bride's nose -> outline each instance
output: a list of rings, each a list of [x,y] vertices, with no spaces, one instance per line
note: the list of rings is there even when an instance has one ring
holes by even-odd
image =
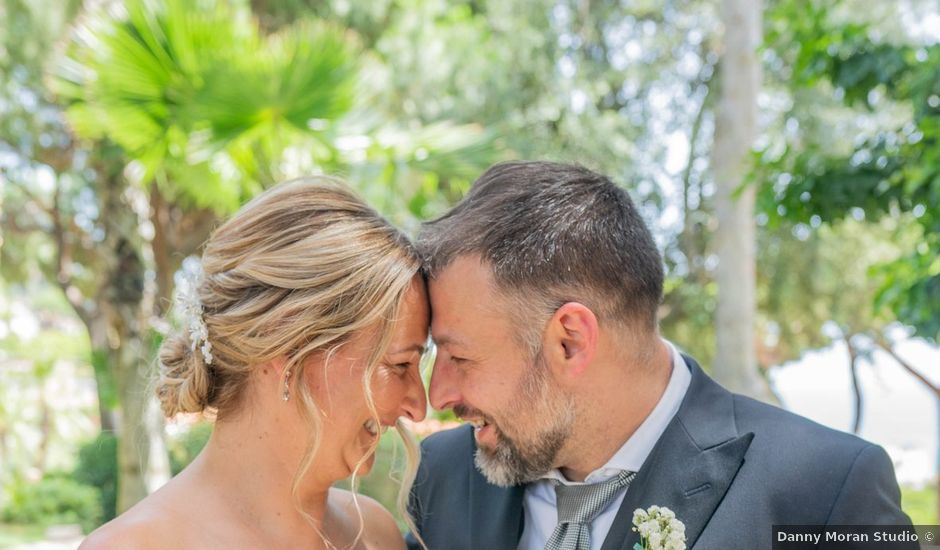
[[[405,417],[414,422],[420,422],[426,417],[427,407],[427,400],[423,383],[420,377],[409,377],[409,385],[401,404],[400,415]]]

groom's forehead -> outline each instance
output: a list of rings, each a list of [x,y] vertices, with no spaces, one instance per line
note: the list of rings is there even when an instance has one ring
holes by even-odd
[[[499,325],[507,314],[501,301],[496,297],[481,289],[469,288],[453,280],[451,283],[432,290],[430,294],[431,310],[431,334],[437,343],[441,338],[449,344],[468,345],[466,334],[484,326]]]
[[[465,254],[456,258],[428,279],[428,283],[432,299],[436,293],[438,300],[450,301],[448,299],[470,296],[475,299],[494,297],[497,293],[497,287],[491,265],[476,254]]]

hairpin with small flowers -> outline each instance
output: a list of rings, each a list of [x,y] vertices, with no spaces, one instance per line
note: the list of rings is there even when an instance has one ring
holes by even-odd
[[[203,274],[201,266],[191,269],[184,269],[182,273],[182,284],[177,287],[177,305],[190,336],[192,351],[196,351],[197,346],[200,350],[204,361],[207,366],[213,362],[212,345],[209,339],[208,330],[203,317],[204,313],[199,293],[199,288],[203,280]]]

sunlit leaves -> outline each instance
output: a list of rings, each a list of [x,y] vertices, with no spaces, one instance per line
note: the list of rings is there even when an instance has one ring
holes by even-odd
[[[134,173],[144,182],[166,183],[168,194],[223,211],[231,210],[277,174],[275,169],[295,133],[312,132],[311,121],[338,119],[350,109],[356,72],[352,47],[341,31],[322,24],[302,21],[273,35],[262,36],[245,6],[220,0],[197,2],[170,0],[161,3],[138,1],[126,2],[126,14],[97,13],[75,32],[65,58],[58,64],[53,82],[59,95],[69,103],[68,117],[78,135],[90,138],[107,137],[119,144],[136,163]]]
[[[940,266],[936,260],[940,253],[940,88],[940,44],[922,46],[873,40],[869,26],[838,22],[832,17],[833,7],[830,3],[781,1],[775,9],[777,31],[770,35],[769,45],[780,59],[785,59],[794,74],[794,89],[830,89],[834,97],[846,105],[874,115],[896,105],[907,106],[906,114],[891,122],[874,118],[876,131],[855,138],[847,155],[831,144],[800,135],[776,159],[760,153],[757,179],[768,182],[759,201],[771,224],[785,220],[789,223],[834,223],[844,219],[876,221],[882,218],[902,219],[921,229],[921,240],[899,259],[883,264],[876,270],[883,284],[872,307],[890,306],[901,321],[914,326],[922,338],[937,339],[940,334]],[[835,136],[843,141],[853,136]]]

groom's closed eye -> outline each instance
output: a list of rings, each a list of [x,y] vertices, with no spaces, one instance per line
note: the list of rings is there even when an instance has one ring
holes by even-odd
[[[464,374],[475,369],[479,366],[478,362],[470,358],[458,355],[456,356],[451,355],[446,356],[447,364],[453,368],[457,373]]]

